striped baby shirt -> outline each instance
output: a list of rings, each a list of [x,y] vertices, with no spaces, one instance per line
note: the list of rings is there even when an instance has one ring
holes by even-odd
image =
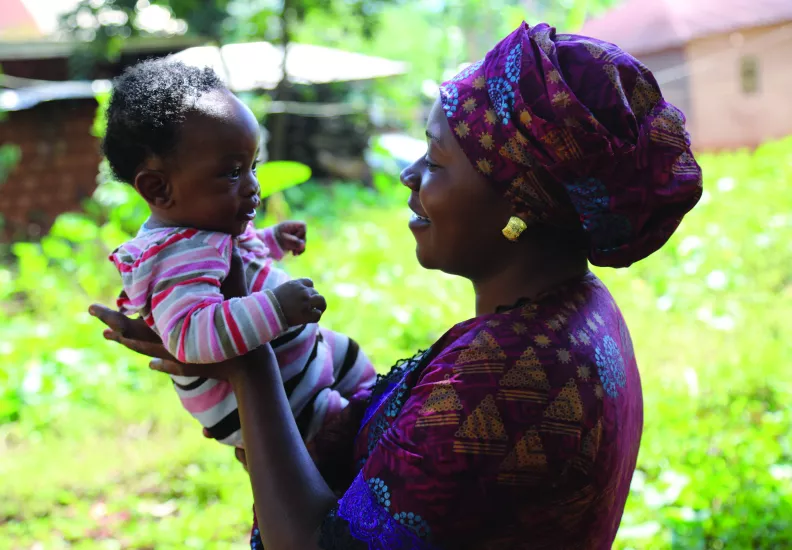
[[[135,238],[116,249],[109,257],[121,274],[123,289],[117,302],[120,311],[128,315],[139,314],[160,337],[168,351],[181,361],[189,363],[212,363],[236,357],[269,342],[275,352],[292,409],[302,434],[308,440],[318,431],[328,414],[333,415],[345,406],[349,398],[368,391],[375,379],[373,366],[355,342],[346,336],[320,327],[316,323],[288,328],[272,290],[291,278],[272,262],[284,256],[271,227],[257,232],[251,223],[244,233],[235,239],[226,234],[189,228],[160,226],[149,219]],[[242,446],[236,400],[228,382],[203,378],[173,376],[174,385],[184,407],[218,440],[229,445]],[[242,257],[249,296],[225,300],[219,288],[228,273],[234,244]]]

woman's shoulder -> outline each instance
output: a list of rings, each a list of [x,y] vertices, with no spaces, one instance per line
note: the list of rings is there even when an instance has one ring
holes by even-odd
[[[530,350],[562,365],[569,363],[572,356],[586,356],[595,354],[597,345],[616,336],[621,337],[624,323],[620,310],[606,288],[593,274],[575,283],[561,288],[536,300],[522,300],[510,306],[501,308],[495,313],[474,318],[454,326],[444,338],[443,349],[437,356],[461,355],[464,361],[476,357],[477,361],[507,361],[521,357]]]
[[[602,398],[624,379],[624,366],[629,360],[624,339],[628,339],[619,310],[602,283],[592,276],[555,294],[536,301],[520,303],[491,315],[481,316],[456,326],[448,333],[444,348],[435,354],[419,377],[418,384],[428,385],[436,383],[450,384],[463,401],[470,399],[476,401],[485,394],[504,406],[504,411],[533,411],[528,415],[537,418],[565,409],[568,419],[589,424],[596,421],[601,412]],[[515,410],[507,403],[523,403]],[[563,403],[553,406],[560,399]]]

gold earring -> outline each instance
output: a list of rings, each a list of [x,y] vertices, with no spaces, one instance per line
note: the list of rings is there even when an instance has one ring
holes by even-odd
[[[503,235],[511,242],[516,242],[527,227],[526,222],[517,216],[511,216],[507,224],[502,231]]]

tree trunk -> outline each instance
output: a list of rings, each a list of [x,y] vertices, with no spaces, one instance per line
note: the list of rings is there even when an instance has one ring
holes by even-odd
[[[272,95],[274,101],[289,101],[290,84],[287,69],[288,50],[291,42],[291,35],[290,20],[292,9],[292,0],[284,0],[280,16],[281,37],[280,41],[283,49],[282,70],[282,76]],[[271,160],[285,160],[286,152],[285,150],[288,120],[289,115],[284,112],[273,117],[270,129],[270,144],[269,151]]]

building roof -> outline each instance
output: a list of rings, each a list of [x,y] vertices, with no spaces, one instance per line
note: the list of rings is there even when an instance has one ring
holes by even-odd
[[[81,45],[79,42],[44,38],[40,39],[3,41],[0,37],[0,62],[14,60],[30,60],[60,58],[67,58]],[[176,51],[203,43],[203,38],[192,36],[178,35],[176,36],[156,36],[134,37],[124,41],[121,48],[121,53],[153,54]]]
[[[743,29],[770,25],[792,21],[792,0],[627,0],[620,5],[600,16],[585,23],[580,34],[608,41],[635,55],[651,53],[681,46],[692,40],[710,35],[733,32]]]
[[[228,44],[221,48],[210,46],[191,47],[170,57],[198,67],[211,66],[234,92],[273,89],[280,82],[282,73],[283,48],[266,42]],[[331,48],[302,44],[291,44],[288,51],[287,70],[291,82],[299,84],[318,84],[367,80],[404,74],[407,70],[407,64],[376,57]],[[60,82],[20,78],[0,74],[0,110],[12,111],[29,109],[42,102],[72,99],[93,98],[98,92],[110,90],[111,82],[106,80]]]
[[[171,57],[193,66],[210,66],[225,80],[230,89],[237,92],[261,89],[274,89],[282,78],[283,47],[266,42],[252,42],[225,45],[219,48],[215,46],[193,47],[175,54]],[[345,82],[394,76],[406,73],[408,64],[382,58],[325,47],[305,44],[291,43],[288,49],[286,68],[291,82],[301,84],[319,84],[333,82]]]
[[[42,33],[37,22],[21,0],[0,0],[0,8],[2,11],[2,16],[0,19],[0,39],[6,40],[11,39],[41,37]]]
[[[77,4],[77,0],[0,0],[0,40],[25,40],[40,39],[51,36],[57,31],[59,16],[73,9]]]
[[[59,29],[59,19],[78,5],[79,0],[0,0],[0,61],[16,60],[59,58],[68,57],[80,45]],[[123,53],[155,53],[163,51],[175,51],[203,43],[202,38],[180,34],[171,34],[165,33],[136,37],[125,40],[122,46]]]

